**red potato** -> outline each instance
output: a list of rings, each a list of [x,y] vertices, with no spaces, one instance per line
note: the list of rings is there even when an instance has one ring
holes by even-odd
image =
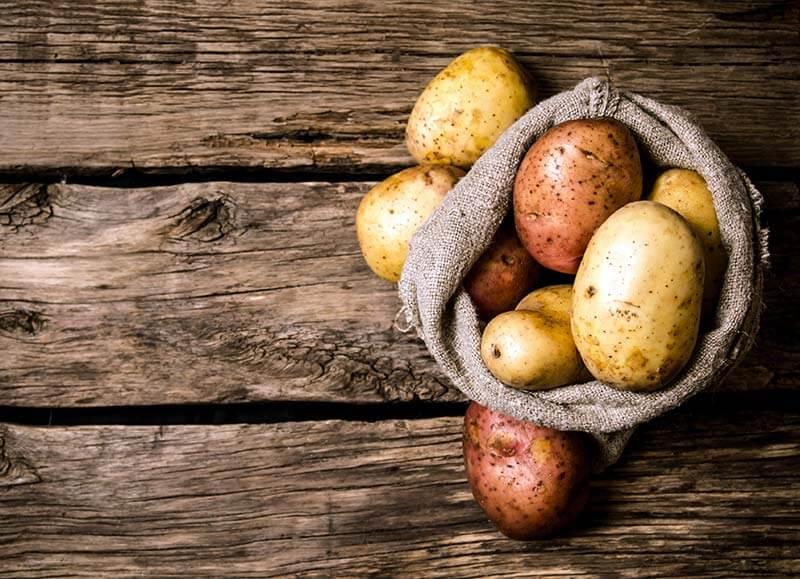
[[[502,226],[496,235],[495,239],[485,252],[474,265],[464,281],[464,287],[472,299],[480,317],[485,321],[490,320],[501,313],[514,309],[517,303],[532,289],[538,280],[540,267],[521,244],[512,226]]]
[[[587,503],[591,462],[588,442],[584,434],[575,432],[562,432],[515,419],[472,402],[465,415],[463,449],[467,476],[473,495],[487,516],[502,533],[513,539],[526,540],[550,536],[572,523]]]
[[[584,119],[565,122],[550,129],[531,147],[519,167],[514,186],[514,211],[516,228],[523,245],[542,266],[562,273],[575,274],[584,252],[595,230],[613,213],[625,204],[640,199],[642,192],[642,170],[638,150],[632,134],[624,124],[612,119]]]

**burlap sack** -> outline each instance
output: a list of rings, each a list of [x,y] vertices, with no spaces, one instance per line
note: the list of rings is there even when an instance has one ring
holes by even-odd
[[[757,332],[762,299],[762,279],[767,260],[766,231],[760,225],[762,198],[744,174],[735,167],[684,110],[631,93],[617,92],[606,79],[587,78],[574,89],[545,100],[525,114],[482,156],[413,238],[398,288],[408,326],[415,328],[446,375],[470,399],[506,414],[561,430],[576,430],[591,433],[599,443],[598,470],[616,461],[636,426],[674,408],[707,387],[719,382],[749,350]],[[712,329],[699,337],[693,358],[675,382],[655,393],[623,392],[596,381],[537,392],[527,392],[504,386],[489,373],[479,354],[481,331],[475,309],[460,283],[490,242],[510,207],[515,172],[528,149],[549,127],[569,119],[613,117],[630,127],[639,143],[659,166],[691,168],[703,175],[711,190],[729,262]]]

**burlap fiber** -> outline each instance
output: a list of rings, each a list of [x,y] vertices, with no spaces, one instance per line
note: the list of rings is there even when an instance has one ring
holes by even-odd
[[[617,460],[635,427],[674,408],[704,389],[721,381],[752,345],[757,332],[762,299],[762,281],[768,258],[766,232],[760,225],[762,196],[686,112],[633,93],[619,92],[604,78],[588,78],[574,88],[539,103],[511,126],[477,162],[413,238],[398,287],[408,325],[416,329],[431,354],[447,376],[467,397],[502,413],[561,430],[576,430],[591,433],[600,446],[596,468],[603,469]],[[481,331],[476,312],[461,284],[467,272],[489,244],[511,204],[513,185],[518,165],[533,142],[553,125],[572,119],[613,117],[630,127],[640,145],[659,166],[690,168],[703,175],[711,191],[729,261],[712,329],[700,336],[692,359],[674,383],[654,393],[624,392],[595,381],[538,392],[527,392],[505,386],[491,375],[480,358]]]

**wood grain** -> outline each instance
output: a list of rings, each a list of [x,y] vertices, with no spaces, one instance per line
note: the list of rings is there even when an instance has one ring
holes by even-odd
[[[382,171],[411,162],[402,143],[404,123],[416,97],[428,81],[457,54],[478,44],[498,43],[514,51],[537,79],[542,97],[571,87],[586,76],[607,74],[621,86],[691,110],[736,163],[754,166],[800,167],[800,11],[796,1],[630,2],[520,2],[505,0],[454,9],[450,3],[400,1],[227,2],[204,0],[186,3],[173,0],[80,2],[0,2],[0,171],[53,171],[119,174],[125,170],[194,172],[214,167],[274,168],[342,172]]]
[[[772,399],[764,395],[702,405],[693,404],[642,429],[622,462],[595,482],[589,510],[576,529],[557,539],[526,544],[504,539],[492,529],[472,499],[463,472],[460,445],[460,417],[369,423],[330,421],[265,425],[40,428],[0,425],[0,554],[4,577],[85,576],[208,576],[269,577],[286,576],[477,577],[524,576],[719,577],[790,576],[800,567],[800,413],[797,397]]]
[[[119,189],[66,185],[0,185],[0,403],[4,406],[100,406],[277,400],[371,402],[420,399],[438,401],[462,400],[434,365],[420,341],[391,328],[399,304],[394,287],[375,278],[362,261],[354,232],[355,208],[370,183],[288,183],[256,184],[204,183],[157,188]],[[800,384],[800,324],[795,305],[800,295],[800,278],[792,264],[800,239],[799,194],[795,182],[758,182],[769,203],[781,209],[771,215],[773,264],[760,348],[726,384],[727,389],[797,388]]]

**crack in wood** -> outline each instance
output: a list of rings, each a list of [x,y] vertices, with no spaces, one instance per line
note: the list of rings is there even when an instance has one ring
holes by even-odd
[[[202,144],[213,149],[229,148],[234,149],[266,149],[275,146],[281,146],[292,145],[296,146],[313,145],[325,146],[337,152],[346,145],[360,144],[365,145],[369,144],[379,147],[387,147],[389,142],[394,141],[402,144],[404,131],[401,127],[396,129],[386,130],[371,129],[370,132],[357,132],[337,131],[309,128],[284,129],[266,132],[230,133],[219,133],[207,136],[201,140]]]
[[[19,457],[11,457],[6,450],[6,445],[5,440],[6,434],[5,429],[0,429],[0,488],[13,486],[33,484],[41,482],[41,478],[35,468]]]
[[[17,231],[27,226],[42,224],[54,215],[49,188],[46,184],[36,184],[0,184],[0,226],[5,226]]]
[[[325,383],[327,396],[349,398],[357,391],[367,397],[371,392],[379,399],[389,402],[398,402],[452,400],[455,394],[438,371],[429,367],[416,370],[408,361],[385,355],[384,345],[397,339],[391,330],[362,334],[362,341],[354,342],[347,339],[347,333],[324,329],[316,330],[286,326],[279,329],[264,328],[259,331],[243,332],[233,335],[220,335],[215,331],[203,333],[202,329],[193,329],[199,341],[214,342],[212,357],[259,368],[262,374],[276,380],[301,379],[311,385]],[[222,402],[239,402],[251,399],[253,395],[249,387],[230,388]]]
[[[220,240],[234,228],[235,203],[228,196],[222,196],[211,200],[200,197],[194,199],[191,204],[177,215],[178,223],[170,231],[168,237],[174,240],[183,241],[189,239],[208,243]]]

